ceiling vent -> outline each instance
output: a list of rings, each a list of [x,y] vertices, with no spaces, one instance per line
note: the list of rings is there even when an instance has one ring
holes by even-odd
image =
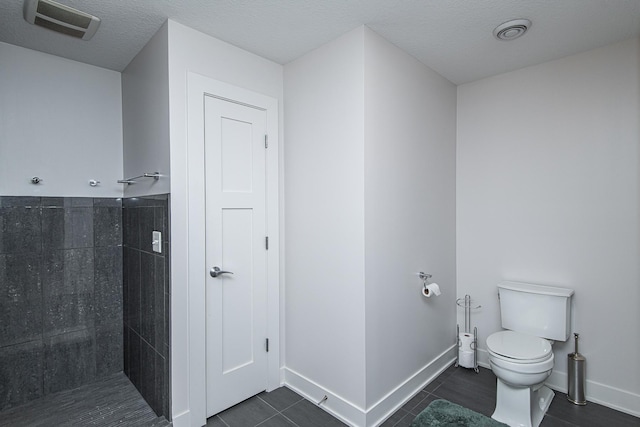
[[[27,22],[58,32],[71,36],[85,40],[91,39],[96,32],[100,24],[100,19],[94,16],[56,2],[51,0],[25,0],[24,7],[24,17]]]
[[[500,40],[507,41],[513,40],[521,36],[528,30],[531,25],[531,21],[527,19],[516,19],[504,23],[500,25],[494,29],[493,33],[496,38]]]

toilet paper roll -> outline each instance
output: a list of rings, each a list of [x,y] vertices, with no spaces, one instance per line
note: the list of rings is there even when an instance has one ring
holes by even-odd
[[[432,283],[423,287],[422,292],[423,296],[429,298],[432,296],[437,296],[441,295],[441,292],[438,284],[436,283]]]
[[[474,336],[472,334],[466,333],[459,333],[459,343],[458,341],[460,351],[471,352],[473,352],[475,345],[473,344],[474,340]]]
[[[463,367],[466,368],[475,368],[474,361],[474,352],[472,351],[464,351],[460,350],[458,354],[458,365]]]

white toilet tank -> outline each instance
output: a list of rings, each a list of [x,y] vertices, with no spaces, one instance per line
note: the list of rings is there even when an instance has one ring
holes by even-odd
[[[498,285],[501,311],[502,327],[506,329],[557,341],[566,341],[569,337],[570,332],[571,298],[574,292],[570,289],[548,286],[505,281]]]

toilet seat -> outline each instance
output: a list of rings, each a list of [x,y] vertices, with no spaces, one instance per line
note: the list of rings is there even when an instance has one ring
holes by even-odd
[[[545,361],[553,357],[551,345],[548,341],[542,338],[507,330],[494,333],[489,336],[486,341],[488,351],[495,358],[514,363],[537,363]]]

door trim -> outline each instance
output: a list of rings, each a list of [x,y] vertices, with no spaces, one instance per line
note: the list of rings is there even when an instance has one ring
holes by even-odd
[[[174,284],[174,292],[181,288],[188,293],[189,355],[189,402],[192,427],[206,424],[206,338],[205,274],[207,263],[205,256],[205,176],[204,153],[204,107],[203,94],[265,110],[267,117],[267,133],[269,137],[269,146],[266,153],[266,196],[267,234],[269,238],[269,249],[267,253],[267,330],[269,341],[267,391],[273,390],[281,385],[280,361],[280,296],[279,257],[280,245],[279,222],[279,163],[278,100],[274,98],[190,72],[187,76],[187,163],[188,195],[188,285]]]

